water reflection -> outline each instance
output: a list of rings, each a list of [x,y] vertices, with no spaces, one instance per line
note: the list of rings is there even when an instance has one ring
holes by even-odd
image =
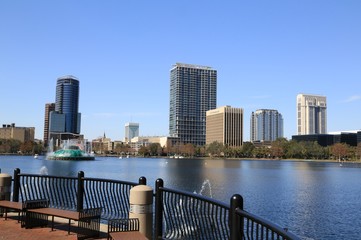
[[[137,182],[140,176],[145,176],[149,185],[154,188],[154,183],[157,178],[163,178],[166,187],[204,194],[223,202],[228,203],[231,196],[236,193],[241,194],[244,199],[245,209],[291,230],[298,235],[305,239],[358,239],[361,234],[361,230],[357,226],[361,226],[361,190],[359,183],[361,172],[360,164],[344,164],[341,168],[338,163],[282,161],[220,160],[210,159],[204,160],[178,159],[138,158],[121,159],[115,158],[98,158],[94,161],[52,161],[30,157],[0,156],[0,167],[3,173],[13,174],[14,168],[20,168],[22,173],[36,173],[45,172],[45,167],[49,175],[76,176],[79,171],[84,171],[86,176],[100,178],[117,179]]]

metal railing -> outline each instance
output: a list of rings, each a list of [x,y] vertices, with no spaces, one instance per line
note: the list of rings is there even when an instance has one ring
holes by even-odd
[[[54,207],[62,209],[76,209],[77,203],[77,183],[78,179],[75,177],[64,177],[44,175],[30,174],[20,174],[20,169],[19,171],[15,170],[14,186],[16,186],[13,196],[14,201],[23,201],[38,199],[48,199],[50,202],[50,207]]]
[[[129,211],[129,203],[130,189],[135,186],[141,184],[146,185],[146,177],[140,177],[138,183],[133,182],[112,180],[107,179],[89,178],[84,178],[84,172],[80,171],[77,177],[63,177],[46,175],[32,174],[24,174],[20,173],[20,169],[14,169],[13,197],[13,201],[23,201],[37,199],[49,199],[51,207],[63,209],[70,209],[79,211],[85,208],[102,207],[102,219],[119,218],[123,218],[127,216]]]
[[[200,195],[172,189],[166,188],[163,185],[163,180],[159,178],[156,182],[156,193],[155,214],[156,218],[155,225],[156,238],[167,239],[229,239],[229,232],[228,219],[229,207],[222,203],[210,198]]]
[[[230,199],[230,205],[226,205],[213,199],[197,194],[166,188],[162,179],[156,180],[155,207],[155,239],[188,239],[192,240],[207,239],[229,239],[233,240],[246,239],[281,239],[288,240],[299,239],[298,237],[276,225],[268,221],[243,210],[243,199],[240,195],[236,194]]]
[[[233,195],[229,205],[198,194],[168,188],[164,187],[163,179],[157,179],[155,187],[154,239],[228,239],[232,240],[247,239],[299,239],[298,237],[277,225],[248,212],[243,209],[243,198],[237,194]],[[102,219],[128,218],[130,206],[129,198],[131,188],[139,184],[146,185],[146,177],[140,177],[138,183],[114,180],[84,177],[84,172],[80,171],[77,177],[65,177],[31,174],[21,174],[19,169],[15,169],[13,183],[13,201],[21,201],[37,199],[49,199],[51,207],[81,211],[86,208],[102,207]]]
[[[144,185],[146,184],[146,178],[141,177],[138,183],[123,181],[105,179],[93,178],[83,178],[84,187],[83,185],[84,193],[84,204],[87,208],[94,207],[103,207],[102,218],[107,219],[122,218],[126,218],[128,217],[130,202],[129,204],[130,189],[135,186],[139,184]]]

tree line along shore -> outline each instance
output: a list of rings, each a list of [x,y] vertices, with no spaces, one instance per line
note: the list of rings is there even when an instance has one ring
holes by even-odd
[[[361,161],[361,142],[356,146],[351,146],[344,143],[337,143],[331,146],[322,147],[316,142],[300,142],[283,138],[279,138],[268,145],[258,146],[250,142],[244,142],[241,147],[231,147],[218,142],[213,142],[204,146],[195,146],[191,144],[178,144],[168,147],[163,147],[158,143],[151,143],[146,146],[142,146],[136,151],[126,144],[118,144],[114,147],[114,151],[103,151],[94,153],[101,156],[119,156],[124,155],[150,157],[153,156],[161,156],[184,157],[193,158],[191,157],[232,158],[239,159],[243,158],[248,159],[287,159],[302,160],[306,159],[313,160],[350,161]],[[28,155],[41,154],[48,151],[41,143],[30,141],[26,142],[22,142],[15,140],[0,139],[0,155]]]

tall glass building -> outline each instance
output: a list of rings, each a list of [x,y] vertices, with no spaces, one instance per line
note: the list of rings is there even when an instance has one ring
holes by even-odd
[[[56,94],[55,111],[50,113],[50,132],[54,134],[54,133],[75,134],[79,134],[80,132],[81,115],[78,111],[79,101],[79,80],[73,76],[69,75],[57,79]]]
[[[326,96],[315,95],[299,94],[297,96],[297,131],[298,135],[317,134],[327,134],[327,111]]]
[[[199,146],[205,145],[206,141],[206,111],[216,108],[217,82],[217,71],[210,67],[195,65],[176,63],[170,71],[170,101],[169,124],[169,132],[171,137],[178,137],[180,142],[185,143],[183,144],[190,143]]]
[[[250,138],[251,142],[260,141],[274,141],[278,138],[283,137],[283,118],[281,114],[277,110],[267,109],[261,109],[251,113],[250,132]]]

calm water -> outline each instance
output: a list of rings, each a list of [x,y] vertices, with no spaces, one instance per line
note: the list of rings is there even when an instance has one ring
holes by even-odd
[[[12,175],[15,168],[20,168],[22,173],[37,173],[66,176],[76,176],[78,171],[84,171],[86,176],[113,179],[117,179],[137,182],[140,176],[145,176],[150,186],[154,187],[154,183],[157,178],[163,178],[165,186],[203,194],[227,203],[233,194],[238,193],[243,196],[245,209],[266,219],[288,228],[294,233],[304,239],[361,239],[361,164],[345,164],[341,167],[336,163],[302,162],[287,161],[215,160],[191,160],[187,159],[135,158],[124,159],[100,157],[93,161],[52,161],[30,157],[8,156],[0,156],[0,166],[2,173],[8,173]]]

